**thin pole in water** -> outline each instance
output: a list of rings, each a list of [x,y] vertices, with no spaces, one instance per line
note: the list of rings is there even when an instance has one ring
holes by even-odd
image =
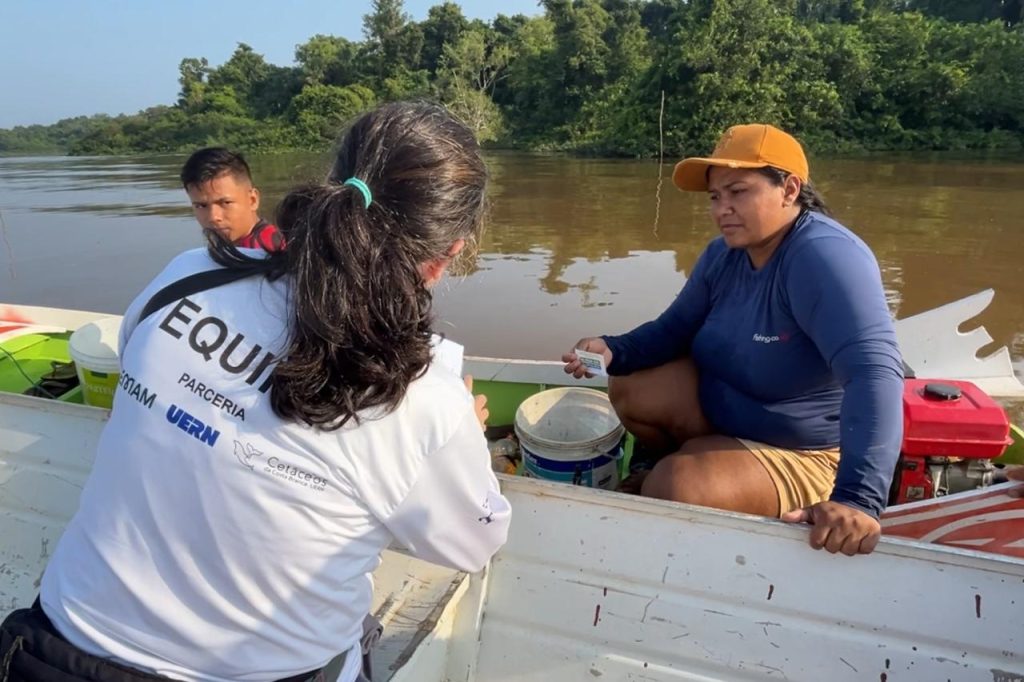
[[[656,188],[656,209],[653,230],[653,235],[658,237],[658,228],[660,217],[661,195],[661,191],[663,180],[663,152],[664,148],[663,135],[663,122],[665,102],[665,91],[661,90],[661,101],[659,117],[659,149],[658,176],[658,180]]]

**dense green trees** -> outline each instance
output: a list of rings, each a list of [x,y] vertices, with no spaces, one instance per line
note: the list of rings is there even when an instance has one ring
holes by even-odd
[[[422,22],[410,21],[401,0],[374,0],[361,43],[321,34],[296,47],[294,66],[274,66],[243,42],[225,63],[212,67],[204,57],[181,60],[179,101],[128,116],[78,117],[52,125],[0,130],[0,152],[62,150],[77,154],[184,150],[215,142],[250,150],[328,147],[346,120],[377,102],[408,97],[440,99],[477,130],[482,140],[513,147],[641,156],[659,153],[659,108],[664,95],[664,146],[668,156],[706,150],[724,127],[740,121],[769,121],[795,131],[818,150],[1024,148],[1024,0],[542,0],[540,16],[499,16],[491,23],[467,19],[456,2],[437,3]]]

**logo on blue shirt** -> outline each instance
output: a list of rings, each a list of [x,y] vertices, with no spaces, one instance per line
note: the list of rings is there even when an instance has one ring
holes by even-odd
[[[758,333],[754,333],[751,340],[758,343],[767,344],[781,342],[786,343],[789,339],[791,335],[787,332],[783,332],[776,335],[767,335]]]

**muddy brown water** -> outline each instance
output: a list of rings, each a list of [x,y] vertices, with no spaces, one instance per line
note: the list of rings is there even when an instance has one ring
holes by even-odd
[[[704,196],[679,193],[669,182],[670,162],[602,160],[498,152],[487,155],[493,177],[491,215],[481,249],[467,276],[448,278],[437,290],[438,329],[465,345],[467,354],[554,360],[580,336],[624,331],[658,314],[675,296],[698,254],[714,233]],[[980,318],[998,345],[1008,345],[1020,371],[1024,370],[1024,164],[1008,160],[969,160],[917,155],[812,161],[812,174],[839,219],[865,239],[879,260],[890,305],[901,318],[991,287],[996,299]],[[173,255],[203,243],[177,179],[182,156],[81,158],[51,157],[0,158],[0,301],[119,313]],[[251,158],[267,215],[290,185],[322,176],[328,162],[324,156],[295,153]]]

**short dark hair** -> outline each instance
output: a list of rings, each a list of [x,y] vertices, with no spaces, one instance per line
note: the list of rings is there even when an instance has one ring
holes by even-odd
[[[194,152],[185,163],[181,171],[180,178],[184,188],[197,187],[211,180],[228,172],[237,178],[252,181],[251,171],[246,161],[242,155],[223,147],[207,147]]]

